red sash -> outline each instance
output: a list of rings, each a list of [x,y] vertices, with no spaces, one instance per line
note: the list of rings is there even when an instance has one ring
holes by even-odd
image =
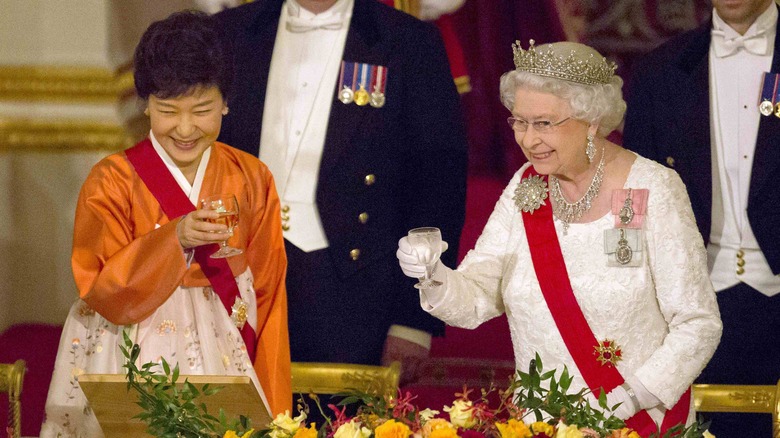
[[[126,156],[141,179],[159,203],[163,211],[171,220],[189,213],[196,209],[183,192],[154,148],[150,140],[146,139],[125,151]],[[227,310],[228,315],[232,315],[232,306],[240,295],[235,279],[229,265],[225,259],[211,259],[209,255],[218,250],[219,244],[202,245],[195,248],[194,257],[203,272],[209,280],[213,289]],[[245,323],[239,331],[245,343],[250,360],[254,361],[256,344],[254,331],[249,323]]]
[[[583,378],[594,395],[598,397],[602,389],[607,392],[622,384],[625,380],[616,367],[599,364],[594,350],[599,344],[589,326],[573,292],[560,247],[554,224],[552,205],[548,203],[532,213],[522,212],[525,230],[536,275],[546,302],[561,335]],[[685,424],[690,404],[690,387],[674,407],[667,411],[661,426],[662,433],[679,424]],[[641,410],[625,422],[628,426],[644,437],[658,431],[655,423],[645,410]],[[530,167],[523,173],[523,178],[538,174]]]

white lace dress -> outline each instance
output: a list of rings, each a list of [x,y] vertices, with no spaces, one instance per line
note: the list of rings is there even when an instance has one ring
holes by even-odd
[[[165,303],[143,322],[129,326],[115,326],[79,300],[72,306],[64,327],[46,404],[46,419],[41,430],[41,437],[59,437],[98,438],[104,435],[78,383],[79,376],[85,374],[126,374],[125,359],[118,346],[123,344],[122,329],[128,329],[131,339],[142,347],[138,365],[150,362],[162,363],[160,352],[165,352],[164,358],[172,367],[178,363],[182,381],[186,375],[245,375],[251,378],[267,406],[267,402],[241,336],[222,303],[210,287],[179,287]],[[256,301],[251,271],[247,270],[236,278],[242,299],[248,303],[248,321],[256,321]]]
[[[590,223],[572,224],[564,235],[562,221],[555,219],[555,226],[574,293],[597,340],[612,339],[622,348],[623,358],[616,366],[625,378],[634,375],[664,406],[647,411],[659,423],[666,409],[672,407],[702,370],[714,352],[719,341],[721,326],[715,295],[708,276],[705,249],[696,225],[684,185],[675,172],[649,160],[637,156],[624,188],[650,189],[643,229],[644,252],[641,265],[634,267],[610,266],[605,249],[605,230],[614,228],[614,216],[610,213]],[[457,270],[445,269],[446,288],[420,298],[423,308],[452,326],[472,328],[503,313],[507,314],[517,368],[525,371],[537,352],[546,369],[562,370],[565,365],[575,378],[571,388],[576,391],[586,386],[558,331],[541,291],[530,256],[522,218],[512,198],[527,163],[514,176],[504,191],[474,249],[469,252]]]

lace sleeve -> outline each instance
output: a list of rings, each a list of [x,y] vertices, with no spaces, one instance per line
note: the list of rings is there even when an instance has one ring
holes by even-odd
[[[512,256],[513,250],[510,244],[513,225],[520,218],[513,200],[514,190],[526,165],[517,172],[504,190],[493,211],[474,248],[470,250],[457,270],[447,270],[446,290],[436,307],[426,309],[432,314],[450,325],[465,328],[475,328],[484,322],[504,313],[504,307],[502,295],[502,279],[507,258]]]
[[[652,172],[646,234],[649,263],[659,308],[668,325],[668,334],[661,345],[635,373],[645,387],[662,401],[665,407],[671,408],[683,393],[700,373],[713,354],[719,342],[722,328],[714,292],[709,277],[704,245],[696,225],[685,186],[674,170],[657,165]]]

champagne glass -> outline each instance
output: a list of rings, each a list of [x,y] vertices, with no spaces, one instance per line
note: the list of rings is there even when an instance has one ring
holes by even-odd
[[[238,225],[239,209],[235,195],[231,194],[221,194],[207,197],[201,200],[201,209],[216,211],[220,216],[215,219],[208,219],[207,222],[226,225],[231,236],[234,228]],[[243,250],[231,247],[227,245],[227,239],[221,243],[219,250],[210,256],[212,258],[224,258],[244,253]]]
[[[433,227],[422,227],[413,229],[408,232],[408,241],[419,262],[425,265],[426,269],[426,273],[414,287],[423,290],[442,285],[442,282],[432,279],[433,270],[441,255],[442,239],[440,229]]]

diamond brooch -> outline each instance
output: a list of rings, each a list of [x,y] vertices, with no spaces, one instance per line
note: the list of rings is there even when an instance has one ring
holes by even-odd
[[[532,213],[543,205],[546,205],[545,201],[548,197],[548,189],[546,181],[540,175],[534,175],[523,179],[519,182],[514,192],[513,200],[520,211],[525,212]]]

